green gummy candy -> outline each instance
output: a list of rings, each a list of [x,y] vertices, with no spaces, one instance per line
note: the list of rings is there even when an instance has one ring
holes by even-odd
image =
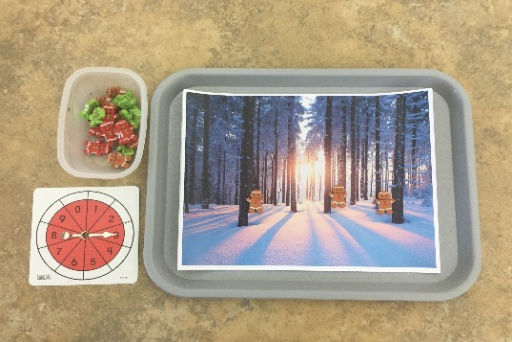
[[[89,117],[89,126],[91,127],[95,127],[102,123],[105,116],[105,111],[104,109],[100,107],[96,107],[92,112]]]
[[[125,94],[120,94],[115,97],[112,102],[118,107],[122,108],[123,109],[129,109],[135,106],[137,102],[136,98],[135,97],[132,92],[128,92]]]
[[[136,107],[132,107],[134,108],[126,109],[122,109],[119,113],[121,117],[127,121],[132,125],[134,129],[138,128],[140,123],[141,113],[140,109]]]
[[[129,110],[132,115],[133,120],[136,122],[137,128],[140,122],[141,116],[141,111],[138,107],[134,107]]]
[[[134,129],[137,129],[139,126],[140,125],[141,113],[140,109],[136,107],[129,109],[130,116],[131,116],[130,120],[128,120],[131,125],[132,125]]]
[[[119,145],[117,148],[117,151],[126,156],[129,155],[131,155],[130,156],[135,154],[135,149],[131,148],[128,147],[123,145]]]
[[[86,120],[89,120],[89,117],[93,110],[99,106],[99,104],[98,100],[94,99],[90,99],[84,106],[84,108],[80,113],[80,117],[81,117]]]
[[[124,119],[128,121],[131,117],[129,111],[126,109],[122,109],[119,111],[119,115]]]

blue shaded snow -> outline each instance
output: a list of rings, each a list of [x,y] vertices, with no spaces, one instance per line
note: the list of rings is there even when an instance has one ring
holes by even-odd
[[[378,215],[371,201],[360,201],[357,205],[335,210],[330,214],[323,214],[323,202],[306,202],[298,204],[298,213],[291,214],[289,207],[265,205],[263,214],[250,214],[248,227],[237,227],[238,206],[230,205],[213,205],[211,209],[204,210],[197,206],[191,206],[190,213],[184,215],[184,222],[182,248],[182,265],[235,265],[323,266],[414,267],[436,268],[435,232],[432,207],[423,207],[420,202],[406,201],[405,216],[406,222],[402,224],[391,224],[391,215]]]

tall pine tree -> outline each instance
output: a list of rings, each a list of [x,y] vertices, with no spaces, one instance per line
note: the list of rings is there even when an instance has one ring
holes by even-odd
[[[363,160],[362,158],[363,170],[362,179],[363,179],[361,191],[362,191],[362,195],[364,200],[368,200],[368,157],[369,139],[368,134],[369,136],[369,127],[370,113],[368,109],[367,111],[365,121],[363,139]]]
[[[272,167],[273,171],[272,176],[272,199],[273,205],[277,205],[277,185],[278,163],[279,158],[278,151],[278,142],[279,138],[278,131],[278,112],[276,109],[274,112],[273,129],[274,127],[274,148],[273,163]]]
[[[255,169],[255,174],[253,187],[256,189],[261,189],[260,184],[260,148],[261,142],[260,144],[261,132],[261,100],[256,100],[257,115],[256,116],[257,125],[256,132],[256,153],[255,160],[256,164]]]
[[[287,159],[285,158],[283,158],[282,167],[282,183],[281,187],[282,203],[286,203],[287,196],[286,195],[286,183],[287,165]]]
[[[210,100],[210,96],[206,95],[204,97],[204,105],[203,110],[204,114],[203,137],[203,151],[201,189],[201,205],[202,209],[208,209],[210,201],[210,186],[211,188],[210,180],[209,163],[210,141],[210,125],[211,115]]]
[[[375,99],[375,196],[377,197],[379,192],[381,191],[381,158],[380,153],[381,155],[380,148],[380,114],[381,116],[380,109],[380,99],[377,95],[374,99]]]
[[[355,205],[357,201],[357,164],[358,160],[357,155],[357,150],[356,146],[357,142],[357,136],[356,132],[357,128],[356,111],[356,97],[352,97],[350,113],[351,129],[350,135],[351,153],[351,185],[350,204]]]
[[[330,195],[331,191],[331,183],[332,168],[331,164],[332,152],[332,96],[328,96],[326,101],[325,120],[324,152],[325,164],[325,178],[324,201],[324,213],[331,213],[331,199]]]
[[[188,189],[189,191],[188,202],[194,205],[195,201],[195,174],[196,170],[195,165],[196,160],[197,140],[197,132],[198,112],[197,108],[193,111],[192,122],[192,131],[190,140],[189,157],[188,163],[189,167],[188,180]]]
[[[341,121],[342,126],[341,133],[340,153],[339,158],[339,169],[338,184],[341,184],[346,189],[346,165],[347,157],[346,159],[347,153],[347,120],[350,118],[348,114],[348,105],[346,102],[344,108],[343,106]]]
[[[297,212],[296,187],[296,181],[295,177],[296,157],[295,124],[294,120],[295,118],[295,97],[288,97],[288,119],[287,123],[288,129],[288,157],[289,161],[290,187],[290,206],[292,212]]]
[[[245,199],[250,196],[252,175],[253,171],[253,120],[255,108],[255,98],[250,96],[245,96],[243,100],[243,113],[242,134],[240,164],[240,173],[239,206],[238,226],[248,226],[248,218],[249,202]]]
[[[399,94],[396,103],[396,111],[395,134],[394,159],[393,160],[393,177],[392,196],[395,201],[392,206],[393,207],[392,222],[399,224],[404,222],[403,200],[405,179],[405,167],[404,163],[405,151],[405,132],[406,110],[406,94]]]

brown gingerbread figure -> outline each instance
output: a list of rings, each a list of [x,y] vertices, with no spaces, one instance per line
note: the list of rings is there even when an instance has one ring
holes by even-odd
[[[122,153],[118,152],[112,152],[114,153],[110,153],[107,157],[107,162],[111,164],[116,168],[128,168],[130,165],[130,161],[132,160],[132,156],[129,155],[125,156]]]
[[[255,189],[251,191],[250,197],[247,197],[246,200],[250,203],[249,212],[250,213],[262,213],[263,211],[263,199],[262,201],[263,196],[260,190]]]
[[[335,185],[333,189],[333,192],[328,195],[331,197],[331,207],[334,208],[338,207],[342,208],[346,207],[346,192],[345,188],[341,185]]]
[[[380,193],[379,191],[376,201],[378,207],[377,211],[379,215],[386,214],[392,214],[393,212],[392,207],[392,203],[396,202],[395,201],[392,197],[391,193],[389,192],[381,191]]]

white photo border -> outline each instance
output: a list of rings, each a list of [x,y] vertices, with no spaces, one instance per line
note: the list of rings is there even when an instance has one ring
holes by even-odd
[[[441,273],[438,206],[437,183],[436,153],[433,96],[433,88],[419,88],[411,90],[377,93],[320,93],[316,94],[306,93],[280,93],[276,94],[254,93],[239,94],[235,93],[214,92],[202,91],[190,89],[184,89],[182,93],[182,114],[180,160],[179,210],[178,213],[177,270],[184,270],[256,270],[305,271],[354,272],[385,273]],[[413,267],[337,266],[267,265],[183,265],[182,260],[183,219],[185,160],[186,126],[186,98],[188,93],[207,95],[230,96],[235,97],[256,96],[274,97],[285,96],[324,96],[343,97],[388,96],[413,93],[426,91],[428,95],[429,113],[429,126],[431,159],[432,175],[433,213],[435,249],[435,267]]]

